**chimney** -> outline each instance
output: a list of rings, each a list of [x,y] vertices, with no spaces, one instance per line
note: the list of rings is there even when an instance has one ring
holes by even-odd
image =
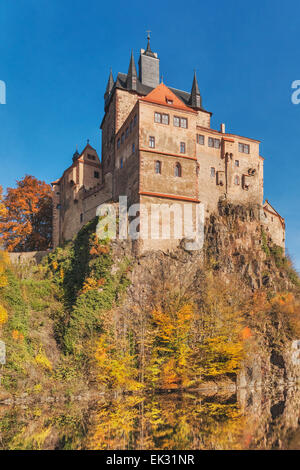
[[[221,123],[220,132],[223,134],[225,134],[225,124],[223,123]]]

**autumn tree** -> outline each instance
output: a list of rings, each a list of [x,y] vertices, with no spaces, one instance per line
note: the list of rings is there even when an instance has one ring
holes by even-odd
[[[4,198],[1,197],[2,191],[0,193],[0,242],[5,246],[8,251],[38,251],[47,249],[51,247],[52,235],[52,206],[51,187],[44,182],[39,180],[32,176],[26,175],[23,179],[19,180],[16,188],[8,188]]]

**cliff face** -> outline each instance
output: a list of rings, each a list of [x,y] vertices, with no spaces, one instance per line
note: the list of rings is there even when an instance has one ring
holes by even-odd
[[[179,291],[184,295],[189,295],[201,306],[201,297],[206,289],[205,278],[209,270],[216,278],[221,278],[224,284],[229,286],[236,285],[240,292],[241,297],[255,297],[258,293],[268,299],[280,293],[289,293],[297,298],[299,290],[299,280],[290,263],[283,255],[282,249],[275,246],[265,232],[259,217],[259,206],[236,206],[224,203],[220,203],[217,213],[208,218],[205,228],[205,245],[202,252],[189,252],[184,249],[184,244],[178,249],[171,251],[148,252],[134,260],[130,276],[131,282],[126,300],[119,312],[120,317],[127,315],[134,309],[148,310],[154,307],[169,289]],[[298,380],[300,372],[298,345],[296,333],[291,331],[285,320],[285,316],[273,311],[270,304],[266,299],[265,312],[259,317],[252,317],[248,310],[242,312],[253,332],[253,342],[236,383],[238,387],[273,386],[277,384],[287,384]],[[113,244],[114,259],[119,261],[131,252],[128,245],[117,242]]]

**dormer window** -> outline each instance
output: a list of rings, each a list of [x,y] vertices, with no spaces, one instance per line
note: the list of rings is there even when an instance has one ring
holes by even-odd
[[[166,98],[166,103],[170,105],[174,104],[173,103],[173,100],[168,98]]]

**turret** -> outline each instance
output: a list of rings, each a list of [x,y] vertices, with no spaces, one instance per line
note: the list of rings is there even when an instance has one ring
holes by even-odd
[[[196,108],[202,108],[202,101],[200,93],[196,75],[196,72],[194,72],[194,77],[191,91],[189,104],[190,104],[191,107]]]
[[[105,104],[106,104],[112,90],[114,85],[114,81],[112,73],[112,71],[110,68],[110,73],[106,89],[104,96]]]
[[[134,59],[133,52],[131,52],[131,57],[128,71],[127,78],[127,88],[130,90],[136,90],[137,88],[137,73]]]

